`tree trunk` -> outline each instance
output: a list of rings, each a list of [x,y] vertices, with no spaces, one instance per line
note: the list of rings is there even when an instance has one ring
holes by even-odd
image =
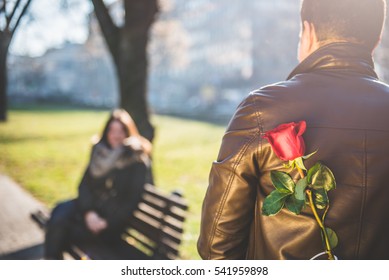
[[[7,120],[7,55],[11,39],[11,36],[6,33],[2,33],[1,35],[0,33],[0,121],[3,122]]]
[[[120,93],[120,105],[123,109],[127,110],[134,120],[138,128],[141,135],[152,141],[154,136],[154,129],[150,122],[147,101],[147,47],[149,31],[158,10],[157,0],[123,0],[125,13],[124,17],[124,25],[120,27],[116,26],[110,14],[107,6],[103,0],[91,0],[95,9],[95,13],[112,57],[116,68]]]
[[[120,92],[120,106],[129,112],[133,118],[141,134],[142,135],[149,140],[152,141],[154,136],[154,129],[149,120],[149,111],[147,103],[147,51],[148,33],[137,34],[137,30],[133,27],[127,27],[126,29],[122,29],[121,39],[119,43],[118,50],[116,67],[118,75]]]
[[[13,36],[15,31],[18,27],[30,4],[32,0],[28,0],[25,2],[19,0],[17,1],[8,1],[9,2],[14,2],[12,6],[11,10],[7,9],[7,1],[5,0],[3,0],[0,9],[0,20],[1,24],[0,35],[0,121],[7,121],[7,56],[9,47]]]

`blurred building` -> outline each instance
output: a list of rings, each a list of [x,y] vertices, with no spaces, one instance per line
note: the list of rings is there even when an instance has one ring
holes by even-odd
[[[88,50],[87,45],[78,45],[69,43],[58,49],[52,49],[47,52],[43,56],[34,58],[26,57],[11,56],[9,64],[9,97],[12,102],[26,102],[72,104],[91,107],[112,107],[117,104],[116,85],[115,79],[111,64],[109,60],[106,56],[100,56]]]
[[[161,15],[159,21],[155,24],[150,48],[151,66],[149,87],[150,91],[150,102],[156,112],[215,117],[230,117],[234,109],[239,102],[242,96],[241,92],[247,94],[249,87],[249,81],[252,74],[252,34],[249,20],[240,16],[238,7],[243,4],[233,0],[213,1],[204,0],[188,1],[171,1],[171,9],[165,11]]]
[[[152,110],[158,113],[182,115],[194,117],[229,119],[239,103],[250,91],[269,83],[285,79],[297,64],[297,47],[300,22],[298,13],[300,0],[255,0],[195,0],[191,1],[173,0],[160,0],[161,11],[152,29],[149,50],[149,90],[148,97]],[[12,100],[43,100],[65,102],[89,106],[113,108],[118,105],[118,91],[114,68],[96,19],[92,14],[89,22],[90,28],[89,37],[83,45],[65,44],[62,48],[51,50],[41,57],[36,58],[22,57],[11,57],[9,63],[9,93]],[[377,69],[381,77],[387,80],[388,76],[385,66],[388,61],[386,53],[389,40],[384,35],[384,42],[375,54],[381,64],[377,64]],[[121,25],[123,18],[123,9],[121,1],[116,1],[109,8],[117,24]]]

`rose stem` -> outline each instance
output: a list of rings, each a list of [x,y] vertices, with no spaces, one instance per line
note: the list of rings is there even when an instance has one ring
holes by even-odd
[[[296,166],[297,169],[301,178],[303,179],[305,176],[304,172],[303,171],[300,167]]]
[[[329,257],[329,260],[334,260],[334,256],[333,256],[331,248],[329,242],[328,236],[324,226],[319,217],[315,206],[313,202],[312,193],[312,191],[311,190],[307,190],[306,192],[308,196],[310,205],[315,217],[317,222],[323,233],[325,240],[326,247],[327,253]]]

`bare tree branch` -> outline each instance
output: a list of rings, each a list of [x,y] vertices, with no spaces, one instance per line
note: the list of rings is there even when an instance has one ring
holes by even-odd
[[[6,16],[7,22],[6,29],[9,29],[10,25],[11,22],[21,2],[21,0],[17,0],[17,2],[16,2],[10,15],[8,16]]]
[[[6,2],[7,1],[3,0],[2,6],[0,8],[0,13],[3,12],[5,13],[6,3]]]
[[[19,25],[22,18],[25,14],[32,0],[27,0],[27,1],[23,8],[21,13],[20,13],[16,22],[11,31],[12,36],[13,35],[18,26]]]
[[[114,57],[116,53],[117,40],[118,41],[119,39],[119,29],[114,23],[112,18],[106,5],[105,5],[103,0],[92,0],[92,4],[93,3],[96,16],[103,34],[106,40],[108,46]]]
[[[0,9],[0,16],[3,12],[4,15],[5,20],[7,18],[6,13],[6,0],[3,0],[3,3]]]

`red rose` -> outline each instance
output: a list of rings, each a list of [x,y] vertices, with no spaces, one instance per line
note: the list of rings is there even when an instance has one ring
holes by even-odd
[[[306,129],[306,121],[301,121],[298,123],[293,123],[295,122],[280,125],[276,128],[265,133],[266,134],[262,137],[268,140],[272,148],[275,153],[281,160],[288,161],[304,156],[305,150],[305,144],[302,135]]]

